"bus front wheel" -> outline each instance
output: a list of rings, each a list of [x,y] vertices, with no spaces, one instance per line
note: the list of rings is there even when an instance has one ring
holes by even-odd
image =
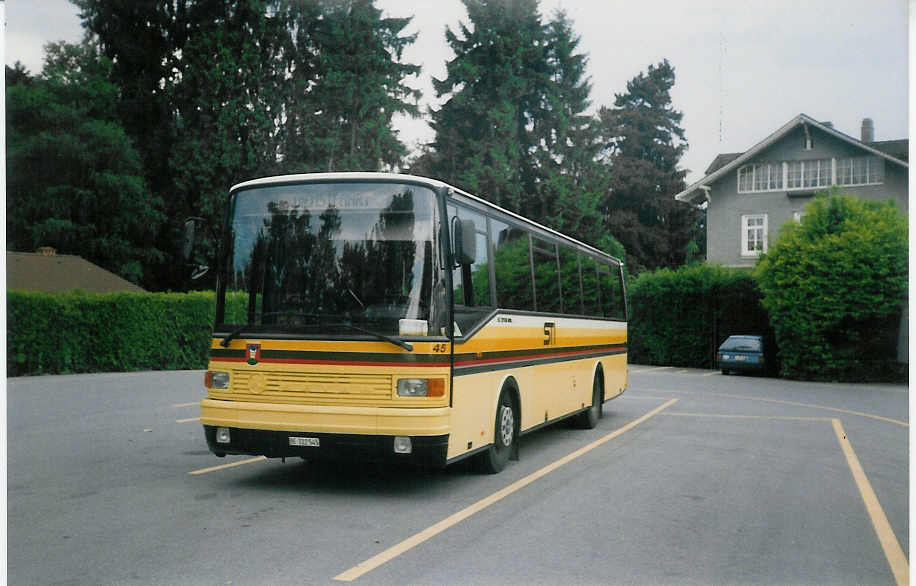
[[[492,474],[497,473],[504,469],[509,460],[518,438],[518,413],[508,391],[504,389],[501,393],[496,413],[494,442],[482,455],[481,464],[484,472]]]

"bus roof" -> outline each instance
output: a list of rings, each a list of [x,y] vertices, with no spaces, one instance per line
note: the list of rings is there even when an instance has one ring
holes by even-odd
[[[435,189],[444,188],[451,190],[473,200],[483,206],[507,215],[524,224],[536,227],[564,240],[571,242],[596,254],[613,260],[623,266],[623,260],[612,256],[594,247],[511,211],[507,210],[488,201],[439,180],[406,174],[371,172],[338,172],[334,173],[318,173],[292,174],[266,177],[250,180],[233,185],[230,189],[230,194],[239,190],[256,187],[305,182],[349,181],[364,182],[375,181],[416,183],[426,185]]]

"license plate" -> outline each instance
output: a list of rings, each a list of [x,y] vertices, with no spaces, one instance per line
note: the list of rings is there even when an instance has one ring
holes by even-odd
[[[289,446],[308,447],[320,447],[320,442],[319,438],[311,437],[289,437]]]
[[[735,360],[738,361],[746,361],[748,357],[744,356],[735,356]]]

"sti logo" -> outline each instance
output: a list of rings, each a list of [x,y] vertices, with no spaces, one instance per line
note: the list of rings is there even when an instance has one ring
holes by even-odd
[[[247,353],[248,357],[247,362],[250,365],[254,365],[258,363],[260,359],[260,350],[261,352],[260,344],[247,344]]]

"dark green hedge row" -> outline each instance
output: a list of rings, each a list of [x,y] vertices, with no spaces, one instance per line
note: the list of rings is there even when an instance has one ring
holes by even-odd
[[[629,286],[629,359],[630,363],[707,368],[715,368],[715,350],[731,334],[770,334],[767,314],[761,304],[761,294],[751,272],[708,265],[691,265],[674,270],[664,269],[639,275]]]
[[[186,369],[205,368],[214,312],[214,294],[210,292],[174,293],[135,293],[93,294],[78,292],[55,294],[9,291],[7,297],[7,340],[8,376],[16,376],[36,374]]]

